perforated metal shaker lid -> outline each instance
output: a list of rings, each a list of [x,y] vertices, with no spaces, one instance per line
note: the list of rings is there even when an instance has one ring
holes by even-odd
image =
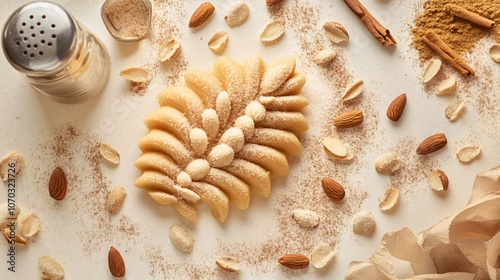
[[[4,27],[2,39],[2,43],[5,54],[10,63],[17,69],[24,72],[44,72],[53,70],[60,66],[62,62],[71,55],[71,52],[76,43],[77,37],[77,27],[73,18],[60,6],[56,4],[48,2],[33,2],[22,7],[15,11],[7,21]]]

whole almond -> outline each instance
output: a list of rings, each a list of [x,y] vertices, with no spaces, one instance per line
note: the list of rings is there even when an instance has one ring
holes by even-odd
[[[299,254],[286,254],[281,257],[278,261],[280,264],[286,267],[293,269],[301,269],[305,268],[309,266],[309,260],[305,255]]]
[[[189,28],[195,28],[201,25],[207,21],[213,13],[215,11],[215,7],[209,2],[204,2],[194,11],[189,22]]]
[[[337,202],[342,200],[345,196],[345,189],[336,181],[330,178],[326,177],[322,179],[322,186],[325,193],[331,200]]]
[[[67,182],[65,174],[61,167],[57,167],[53,171],[49,181],[49,193],[52,198],[59,201],[63,200],[65,197],[67,189]]]
[[[422,141],[416,150],[416,153],[420,155],[425,155],[430,154],[439,150],[443,148],[447,143],[447,139],[445,134],[443,133],[439,133],[430,136]]]
[[[112,275],[116,277],[124,277],[126,272],[125,264],[121,255],[118,250],[113,247],[110,247],[108,254],[108,263],[109,269]]]
[[[358,110],[354,110],[341,114],[334,118],[333,123],[336,127],[341,128],[348,128],[356,126],[362,123],[364,117],[362,112]]]
[[[285,0],[266,0],[266,4],[267,6],[271,6],[279,3]]]
[[[406,103],[407,99],[407,95],[404,93],[395,98],[390,104],[387,109],[387,110],[386,114],[389,119],[395,122],[397,122],[400,118],[405,108]]]

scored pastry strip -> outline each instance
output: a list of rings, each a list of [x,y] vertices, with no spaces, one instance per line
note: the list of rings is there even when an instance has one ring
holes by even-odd
[[[251,57],[240,64],[227,57],[218,57],[211,71],[191,70],[185,71],[185,85],[164,89],[156,97],[160,107],[147,116],[144,122],[149,131],[137,144],[143,154],[134,163],[141,173],[135,184],[139,188],[146,190],[151,198],[162,206],[172,205],[182,216],[193,222],[197,221],[196,205],[201,201],[209,205],[213,217],[220,222],[226,221],[230,204],[241,211],[249,207],[251,194],[269,197],[271,189],[271,178],[288,175],[289,166],[287,157],[300,155],[301,147],[298,135],[309,129],[307,120],[301,112],[308,103],[306,97],[300,94],[305,82],[305,75],[295,72],[295,58],[286,58],[267,65],[258,57]]]

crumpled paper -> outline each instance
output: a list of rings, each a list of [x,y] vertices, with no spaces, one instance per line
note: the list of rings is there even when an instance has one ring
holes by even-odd
[[[368,261],[354,261],[350,263],[345,280],[365,280],[369,279],[386,280],[396,280],[392,258],[396,258],[410,263],[413,270],[414,276],[405,280],[421,279],[466,280],[500,280],[500,165],[490,170],[477,175],[468,203],[464,208],[416,235],[410,229],[406,228],[385,234],[378,248]]]

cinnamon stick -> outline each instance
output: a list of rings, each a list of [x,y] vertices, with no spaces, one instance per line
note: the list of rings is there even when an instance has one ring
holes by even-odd
[[[495,26],[495,22],[480,15],[476,13],[471,12],[464,8],[456,5],[453,5],[449,4],[447,6],[450,11],[451,14],[479,25],[483,27],[490,28],[494,26]]]
[[[390,31],[379,23],[361,3],[357,0],[344,0],[348,7],[357,15],[368,30],[381,44],[385,46],[389,46],[396,45],[396,41],[395,40],[390,33]]]
[[[474,75],[475,71],[463,60],[459,54],[448,46],[437,34],[432,31],[427,31],[422,39],[429,47],[460,73],[465,76]]]

